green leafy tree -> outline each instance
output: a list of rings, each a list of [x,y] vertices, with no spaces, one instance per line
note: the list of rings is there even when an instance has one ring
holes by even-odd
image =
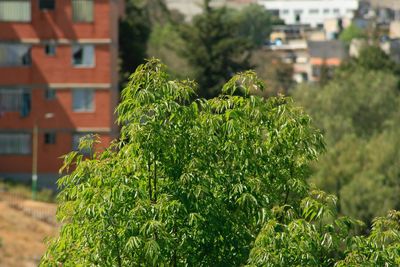
[[[336,213],[336,197],[327,194],[318,190],[312,190],[309,195],[303,199],[298,207],[295,207],[287,205],[273,208],[273,218],[266,223],[256,239],[255,245],[250,254],[249,262],[250,266],[333,266],[338,260],[343,259],[345,254],[342,248],[347,246],[352,240],[353,232],[357,227],[362,225],[361,221],[356,221],[346,217],[338,217]]]
[[[337,262],[336,266],[341,267],[372,266],[400,266],[400,212],[392,210],[388,212],[386,216],[379,217],[374,220],[372,229],[370,235],[366,237],[357,236],[352,238],[352,243],[354,245],[347,250],[345,259]]]
[[[310,118],[293,106],[290,100],[285,98],[271,98],[265,102],[262,98],[248,95],[250,89],[263,87],[251,71],[234,76],[223,88],[223,96],[209,100],[201,99],[191,102],[195,84],[188,81],[171,81],[160,62],[152,60],[135,71],[128,86],[123,92],[123,99],[117,110],[122,127],[121,138],[104,151],[94,153],[90,158],[85,158],[77,152],[72,152],[65,157],[65,170],[71,166],[75,169],[58,181],[62,189],[59,196],[60,203],[58,217],[63,223],[59,237],[52,242],[42,262],[42,266],[53,266],[61,264],[65,266],[93,265],[110,266],[240,266],[246,263],[253,241],[270,216],[272,207],[288,205],[297,206],[308,191],[305,179],[308,161],[314,159],[323,146],[320,134],[310,126]],[[244,96],[235,96],[237,90],[243,90]],[[83,141],[82,147],[91,144]]]
[[[251,71],[238,74],[223,86],[221,96],[208,100],[202,99],[192,100],[195,89],[194,82],[170,80],[163,65],[158,60],[150,60],[147,64],[139,66],[122,94],[123,99],[117,110],[121,127],[121,137],[113,142],[111,146],[103,151],[95,151],[97,140],[90,135],[80,142],[80,150],[91,152],[85,156],[76,150],[66,155],[62,171],[68,172],[59,181],[60,188],[58,218],[62,223],[59,236],[50,242],[49,247],[41,262],[41,266],[245,266],[358,266],[369,266],[375,262],[382,266],[396,266],[399,262],[399,213],[395,211],[375,220],[370,236],[358,236],[354,233],[362,223],[337,214],[335,197],[309,187],[306,182],[309,164],[324,147],[320,133],[312,127],[310,118],[289,99],[281,97],[265,99],[250,95],[250,91],[264,86]]]

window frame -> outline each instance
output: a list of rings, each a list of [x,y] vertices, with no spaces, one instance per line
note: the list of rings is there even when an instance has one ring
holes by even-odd
[[[32,153],[32,134],[27,132],[11,132],[1,131],[0,134],[0,144],[9,144],[7,145],[11,146],[10,136],[12,140],[12,138],[23,137],[27,139],[22,141],[28,146],[26,146],[26,150],[21,149],[21,145],[18,147],[20,151],[15,151],[3,152],[2,150],[6,146],[1,146],[0,149],[0,155],[13,155],[24,156],[31,155]],[[9,138],[9,140],[3,141],[1,141],[2,134],[3,135],[7,135]]]
[[[42,11],[55,11],[56,9],[56,0],[38,0],[39,10]],[[46,1],[52,1],[53,3],[53,8],[44,7],[44,8],[40,5],[42,5],[42,1],[45,1],[46,4]]]
[[[29,4],[28,10],[29,8],[29,18],[23,20],[19,19],[20,20],[14,19],[2,19],[0,15],[0,22],[11,23],[30,23],[32,20],[32,1],[30,0],[8,0],[6,1],[13,2],[27,2],[28,6]]]
[[[51,101],[56,99],[56,91],[54,89],[48,88],[44,90],[44,97],[47,101]]]
[[[86,44],[76,43],[71,46],[71,56],[72,66],[75,68],[94,68],[96,65],[96,46],[93,44]],[[76,47],[81,47],[83,52],[82,57],[82,62],[84,59],[85,47],[91,47],[92,49],[93,54],[91,55],[93,56],[90,64],[83,64],[85,63],[79,64],[77,64],[76,65],[74,56],[76,52],[74,51]]]
[[[11,54],[16,53],[16,51],[12,51],[12,49],[16,49],[18,46],[27,48],[26,49],[26,53],[22,55],[18,55],[20,56],[17,61],[12,62],[12,64],[6,64],[10,62],[8,62],[2,63],[0,60],[0,68],[7,67],[5,68],[24,67],[31,67],[32,65],[32,44],[28,44],[15,42],[0,41],[0,50],[2,46],[5,47],[5,58]],[[0,53],[1,55],[1,50]]]
[[[55,43],[45,43],[44,46],[44,51],[45,55],[50,57],[54,57],[56,56],[57,46]]]
[[[74,88],[72,91],[72,111],[75,113],[94,113],[96,109],[95,106],[95,92],[96,90],[92,88]],[[75,98],[79,98],[79,99],[81,98],[75,95],[75,94],[79,92],[90,92],[91,96],[91,107],[90,109],[84,108],[76,108],[75,105]]]
[[[14,88],[0,87],[0,112],[16,112],[21,114],[21,117],[28,117],[31,111],[32,101],[32,93],[30,89],[24,88]],[[6,105],[3,106],[2,94],[6,95],[5,97],[6,101]],[[10,103],[10,99],[11,101],[13,103]]]
[[[46,145],[55,145],[57,142],[57,136],[56,132],[52,131],[48,131],[43,134],[43,143]]]
[[[93,0],[71,0],[72,18],[73,23],[94,23],[95,17],[95,1]],[[91,18],[84,20],[77,19],[76,14],[74,10],[74,1],[90,1],[92,3],[91,12]]]

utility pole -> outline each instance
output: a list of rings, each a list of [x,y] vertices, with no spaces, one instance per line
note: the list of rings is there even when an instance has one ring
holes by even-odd
[[[32,199],[36,201],[37,189],[37,181],[38,177],[37,173],[38,159],[38,132],[39,132],[37,119],[36,121],[33,128],[32,143]]]
[[[38,173],[38,149],[39,129],[39,119],[36,119],[34,123],[32,138],[32,199],[36,201],[37,193]],[[54,117],[54,113],[48,113],[44,114],[44,119],[50,119]]]

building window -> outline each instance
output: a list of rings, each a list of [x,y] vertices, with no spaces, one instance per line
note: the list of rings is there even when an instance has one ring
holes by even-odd
[[[338,9],[333,9],[333,13],[335,14],[339,14],[340,12],[340,10]]]
[[[48,100],[54,100],[56,97],[56,93],[54,89],[46,89],[45,92],[45,99]]]
[[[0,21],[19,22],[30,22],[31,20],[31,1],[29,0],[1,0],[0,3]]]
[[[72,0],[73,17],[73,21],[76,22],[93,22],[93,0]]]
[[[330,13],[330,9],[324,9],[323,12],[325,14],[329,14]]]
[[[312,76],[315,77],[319,77],[321,74],[321,66],[317,65],[313,65],[312,68]]]
[[[286,15],[289,14],[289,10],[287,9],[283,9],[282,11],[282,15]]]
[[[280,14],[280,10],[278,9],[272,9],[268,11],[274,16],[279,16]]]
[[[0,43],[0,67],[3,66],[27,66],[31,65],[31,45],[24,44]]]
[[[309,14],[319,14],[319,10],[317,9],[310,9],[309,12]]]
[[[24,155],[32,153],[31,152],[31,138],[30,134],[22,133],[0,133],[0,154],[4,155],[5,154],[20,154]]]
[[[90,112],[94,111],[94,105],[93,101],[94,97],[94,90],[90,89],[74,89],[73,92],[73,111],[76,112]]]
[[[31,106],[31,94],[25,90],[21,89],[0,89],[0,115],[5,112],[20,112],[23,117],[28,116],[30,112]]]
[[[83,67],[93,67],[94,65],[95,59],[94,61],[95,56],[94,45],[82,45],[78,44],[72,46],[72,58],[73,64],[74,66]]]
[[[46,55],[51,56],[55,56],[56,52],[56,46],[57,45],[53,44],[48,43],[50,44],[45,44],[44,48],[45,52]]]
[[[44,143],[47,144],[55,144],[56,142],[56,133],[54,132],[48,132],[44,133]]]
[[[39,8],[42,10],[54,10],[55,8],[55,0],[39,0]]]

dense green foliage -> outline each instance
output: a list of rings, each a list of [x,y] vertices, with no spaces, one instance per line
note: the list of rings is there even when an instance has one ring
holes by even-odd
[[[372,45],[368,45],[361,48],[360,52],[358,57],[354,58],[344,62],[340,68],[343,74],[350,73],[354,70],[361,69],[375,71],[379,71],[396,74],[400,74],[400,69],[398,65],[390,57],[390,56],[385,53],[380,47]]]
[[[382,52],[373,47],[363,50],[358,59],[354,59],[339,70],[335,78],[324,87],[310,86],[303,86],[294,92],[294,97],[314,118],[316,126],[323,130],[327,144],[327,152],[313,167],[314,171],[311,179],[319,187],[338,196],[340,212],[361,219],[369,225],[375,216],[382,216],[388,209],[398,209],[400,205],[399,195],[400,191],[400,164],[399,160],[400,152],[400,129],[399,125],[400,101],[398,86],[398,77],[392,74],[396,67],[392,61],[385,56],[376,56]],[[377,70],[379,62],[382,70]]]
[[[356,25],[354,24],[352,24],[346,28],[340,33],[339,38],[342,41],[348,44],[350,44],[353,39],[365,39],[367,38],[367,34],[364,30],[360,28]]]
[[[158,25],[165,23],[174,15],[169,13],[164,0],[126,0],[125,5],[124,14],[119,23],[119,44],[120,74],[120,81],[123,87],[129,78],[129,75],[141,64],[145,62],[145,59],[152,55],[149,51],[149,44],[152,35]]]
[[[142,1],[136,0],[126,1],[125,17],[119,22],[119,56],[121,60],[120,65],[120,78],[121,82],[126,82],[128,79],[130,74],[138,65],[142,64],[147,56],[146,52],[147,48],[147,42],[149,38],[151,30],[151,25],[146,7]]]
[[[123,93],[123,99],[117,109],[122,136],[106,150],[86,157],[76,151],[66,155],[62,170],[68,173],[58,181],[60,186],[58,218],[63,223],[59,237],[53,240],[41,262],[42,266],[241,266],[325,266],[367,263],[376,260],[383,265],[399,262],[399,215],[394,210],[385,218],[376,219],[371,236],[355,236],[355,230],[361,223],[336,214],[336,198],[323,192],[309,188],[305,179],[308,174],[308,165],[324,147],[320,133],[312,127],[310,118],[285,97],[265,99],[249,95],[250,90],[262,89],[263,85],[252,72],[239,73],[223,86],[222,95],[209,100],[202,99],[192,100],[195,89],[194,82],[170,80],[163,66],[155,59],[137,69]],[[92,148],[95,138],[86,138],[80,143],[80,148]],[[242,96],[236,96],[238,89]]]
[[[231,18],[229,10],[225,8],[214,9],[210,7],[209,1],[205,1],[204,13],[194,17],[192,23],[180,25],[178,32],[181,37],[185,41],[180,52],[193,69],[194,77],[199,84],[199,89],[198,93],[201,97],[210,98],[218,95],[223,84],[232,77],[234,73],[250,68],[249,59],[252,46],[248,38],[240,35],[239,30],[239,23]]]
[[[252,46],[256,48],[261,46],[265,44],[265,41],[269,39],[269,36],[272,30],[272,26],[275,25],[284,24],[282,20],[274,16],[268,11],[261,6],[257,4],[251,4],[238,11],[232,11],[232,16],[234,20],[236,20],[239,35],[248,39]]]

